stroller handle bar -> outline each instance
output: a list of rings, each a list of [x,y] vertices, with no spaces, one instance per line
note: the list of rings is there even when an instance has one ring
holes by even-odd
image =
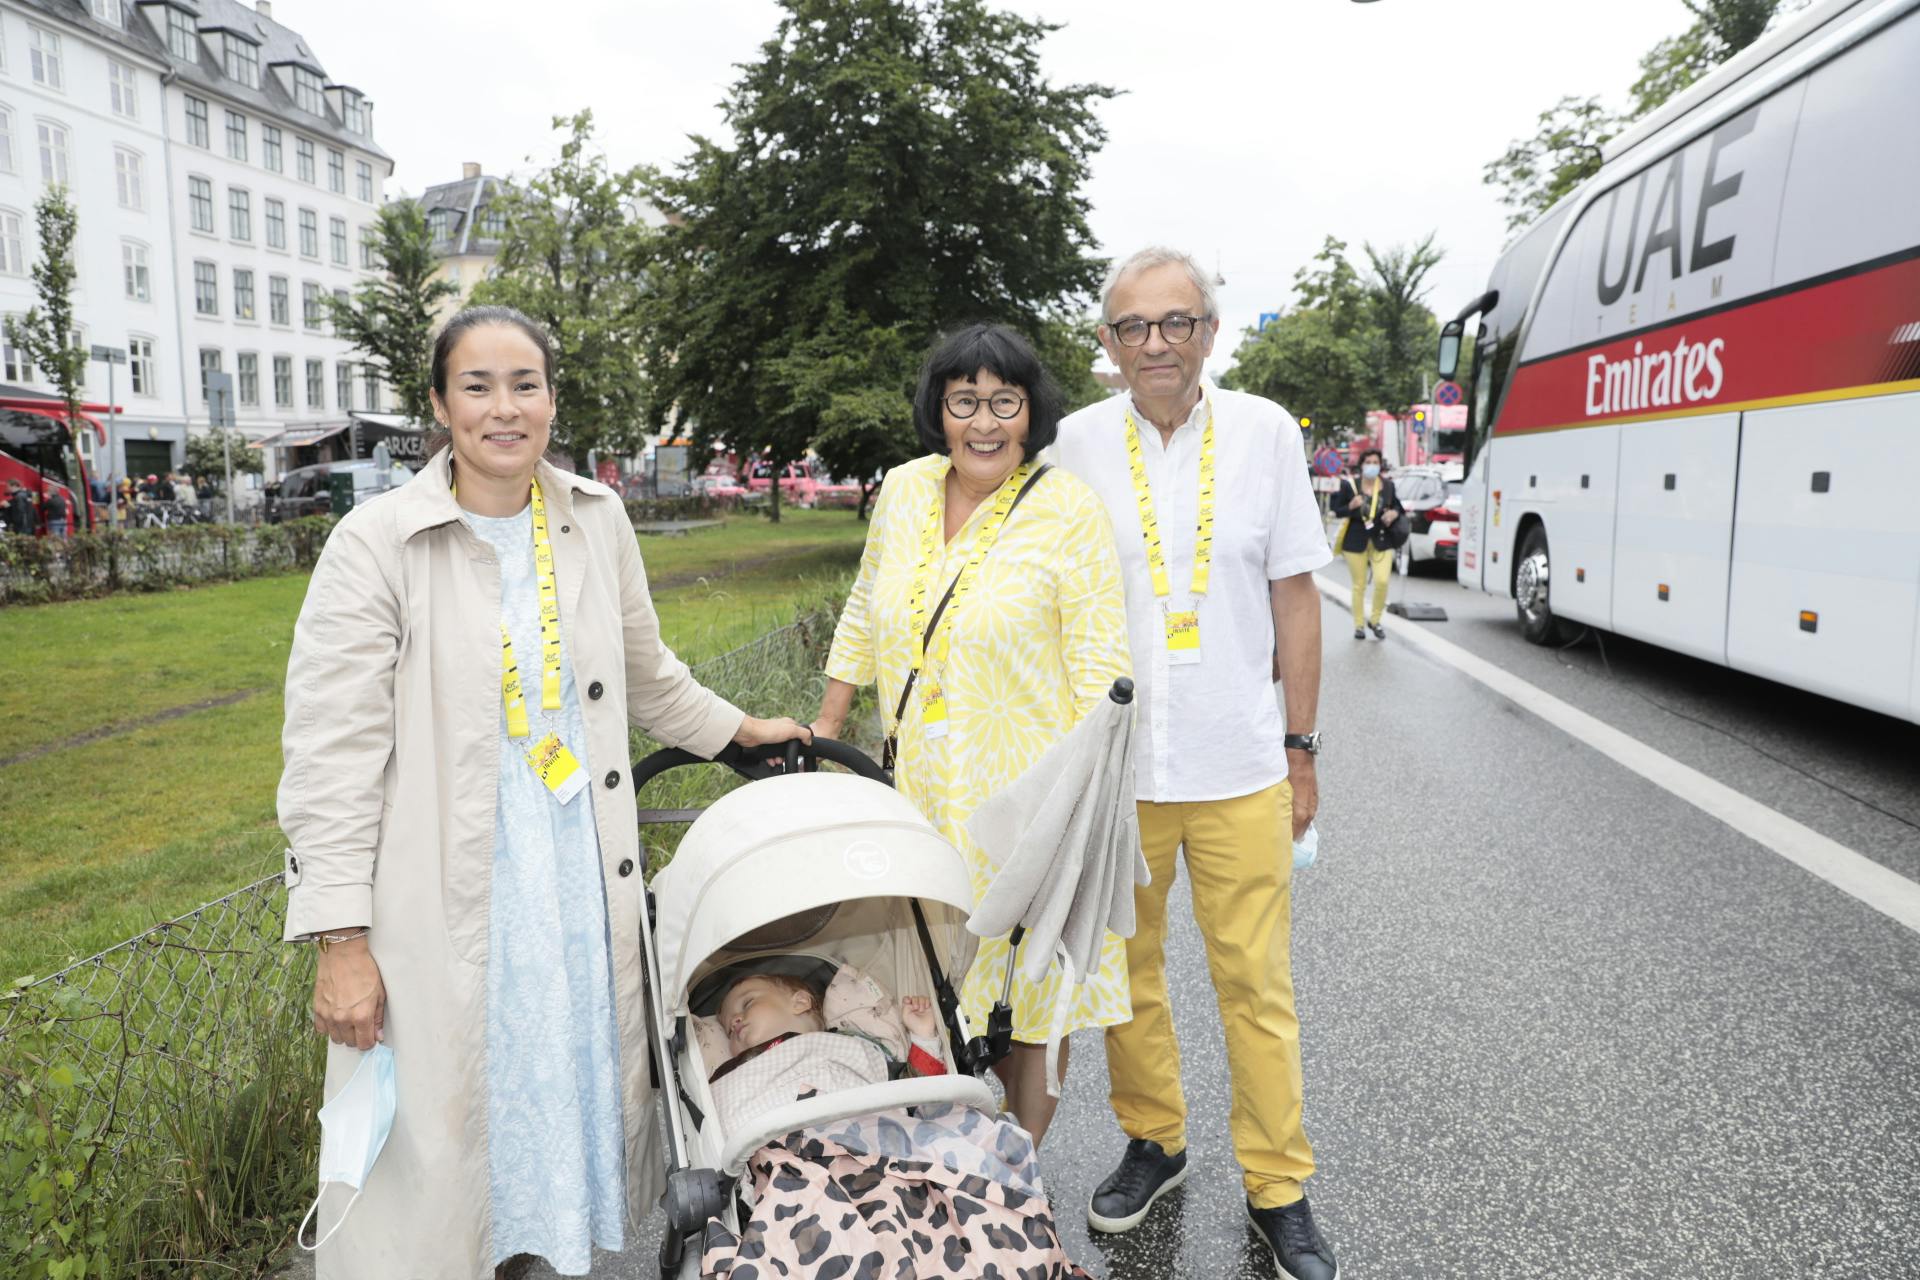
[[[797,738],[781,746],[746,748],[732,743],[710,760],[679,748],[665,748],[652,753],[632,765],[632,779],[636,794],[650,781],[675,768],[709,764],[728,767],[751,782],[792,773],[817,771],[820,761],[839,765],[860,776],[891,785],[893,779],[879,764],[857,747],[829,738],[816,738],[811,744]],[[776,763],[768,763],[768,754],[778,752],[782,758]]]

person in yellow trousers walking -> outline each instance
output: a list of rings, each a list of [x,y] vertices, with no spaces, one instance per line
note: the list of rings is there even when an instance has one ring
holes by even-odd
[[[1376,533],[1407,517],[1407,509],[1400,505],[1400,495],[1394,492],[1393,482],[1385,477],[1379,449],[1370,449],[1360,455],[1360,481],[1356,485],[1351,477],[1340,481],[1340,492],[1334,495],[1333,509],[1347,518],[1340,528],[1340,555],[1347,561],[1347,573],[1353,580],[1353,639],[1364,641],[1370,628],[1376,640],[1386,640],[1387,587],[1393,581],[1393,547],[1382,544],[1384,536]],[[1373,611],[1367,612],[1367,574],[1373,574]]]
[[[1220,324],[1211,278],[1188,254],[1154,247],[1122,260],[1105,283],[1100,338],[1129,389],[1062,422],[1053,459],[1088,483],[1108,509],[1119,550],[1138,708],[1136,798],[1151,884],[1136,891],[1137,931],[1127,946],[1133,1019],[1106,1032],[1112,1108],[1129,1142],[1118,1166],[1090,1197],[1088,1220],[1099,1232],[1129,1231],[1187,1174],[1185,1105],[1163,957],[1167,898],[1181,848],[1221,1010],[1233,1082],[1232,1130],[1251,1223],[1291,1280],[1338,1280],[1334,1252],[1315,1224],[1303,1185],[1315,1166],[1302,1121],[1302,1067],[1290,966],[1292,843],[1316,813],[1321,608],[1311,574],[1331,558],[1305,468],[1301,430],[1287,411],[1266,399],[1216,388],[1202,376]],[[1284,716],[1273,685],[1284,687]]]

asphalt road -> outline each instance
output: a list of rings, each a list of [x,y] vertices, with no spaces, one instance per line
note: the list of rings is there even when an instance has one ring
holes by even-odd
[[[1328,605],[1322,723],[1321,861],[1295,882],[1295,977],[1303,1026],[1307,1123],[1321,1170],[1308,1186],[1318,1217],[1339,1251],[1344,1276],[1439,1277],[1920,1277],[1920,936],[1392,636],[1422,626],[1909,878],[1920,878],[1920,729],[1609,636],[1554,652],[1525,645],[1506,602],[1414,578],[1413,597],[1445,605],[1447,623],[1389,625],[1389,640],[1353,642],[1344,609]],[[1175,890],[1170,965],[1188,1086],[1193,1174],[1135,1233],[1090,1239],[1083,1210],[1124,1144],[1106,1106],[1103,1054],[1093,1036],[1078,1041],[1061,1114],[1042,1154],[1070,1250],[1097,1275],[1119,1279],[1271,1276],[1271,1264],[1246,1227],[1227,1127],[1229,1088],[1217,1013],[1182,878]],[[652,1276],[654,1236],[604,1259],[595,1276]]]

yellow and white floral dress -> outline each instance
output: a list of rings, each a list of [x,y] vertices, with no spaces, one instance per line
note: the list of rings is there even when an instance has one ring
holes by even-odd
[[[1005,522],[968,593],[941,628],[949,635],[944,662],[931,659],[899,729],[898,788],[969,858],[976,900],[990,882],[987,859],[962,826],[984,800],[1017,778],[1053,743],[1066,734],[1130,668],[1122,579],[1110,524],[1101,500],[1080,479],[1056,467],[1041,478]],[[931,454],[889,471],[876,501],[860,570],[836,631],[825,674],[857,686],[877,682],[883,713],[891,718],[916,652],[911,600],[922,535],[931,505],[944,502],[948,458]],[[1066,1030],[1113,1025],[1132,1017],[1124,942],[1108,933],[1097,966],[1071,1004]],[[983,941],[960,998],[970,1024],[981,1029],[1005,979],[1009,946],[1005,937]],[[1013,990],[1014,1036],[1028,1043],[1045,1042],[1062,974],[1057,964],[1038,987],[1016,974]],[[970,554],[994,503],[982,502],[956,536],[934,555],[927,606],[929,613]],[[947,701],[948,733],[929,738],[918,704],[928,674],[934,675]]]

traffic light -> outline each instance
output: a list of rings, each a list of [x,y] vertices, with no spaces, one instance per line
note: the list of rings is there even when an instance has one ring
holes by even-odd
[[[1422,409],[1416,409],[1413,414],[1414,421],[1419,424],[1424,424],[1427,417],[1426,411]]]
[[[1299,424],[1303,431],[1311,429],[1313,419],[1309,416],[1302,416],[1299,420]]]

